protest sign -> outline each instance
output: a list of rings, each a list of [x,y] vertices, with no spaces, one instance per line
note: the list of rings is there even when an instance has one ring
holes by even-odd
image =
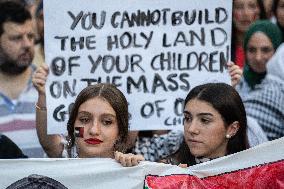
[[[20,184],[24,188],[32,188],[32,186],[38,186],[34,188],[38,188],[46,183],[51,187],[56,188],[83,189],[104,188],[112,189],[129,188],[137,189],[145,187],[162,189],[165,188],[189,188],[193,189],[222,188],[256,188],[260,189],[271,188],[277,189],[283,188],[284,180],[284,138],[271,141],[241,152],[213,160],[186,168],[181,168],[177,166],[167,164],[150,162],[142,162],[137,166],[127,168],[123,167],[112,159],[98,158],[74,159],[33,159],[11,160],[0,160],[0,187],[10,189],[19,188]]]
[[[50,68],[50,73],[46,86],[48,110],[48,133],[65,133],[68,114],[75,98],[82,89],[89,85],[103,82],[112,83],[122,91],[128,100],[131,117],[131,130],[173,129],[182,126],[183,100],[190,89],[199,84],[218,81],[229,83],[230,81],[225,62],[229,60],[230,48],[232,0],[216,0],[213,4],[211,0],[180,0],[176,2],[169,0],[118,0],[114,1],[106,0],[84,0],[84,4],[79,0],[48,0],[44,2],[45,21],[45,53],[46,61]]]

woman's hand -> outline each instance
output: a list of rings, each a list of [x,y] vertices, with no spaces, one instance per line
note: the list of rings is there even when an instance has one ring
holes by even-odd
[[[186,164],[179,164],[178,166],[182,168],[188,168],[188,165]]]
[[[45,95],[45,86],[47,78],[49,71],[49,69],[47,65],[43,65],[39,67],[35,72],[33,76],[32,81],[34,86],[37,90],[40,95]]]
[[[236,66],[233,62],[229,62],[228,64],[227,62],[228,69],[231,79],[231,83],[234,88],[240,81],[243,74],[243,70],[237,65]]]
[[[141,155],[135,155],[131,153],[127,154],[126,154],[116,151],[115,154],[115,160],[121,164],[121,165],[125,167],[129,167],[138,165],[140,161],[144,161],[145,160],[143,156]]]

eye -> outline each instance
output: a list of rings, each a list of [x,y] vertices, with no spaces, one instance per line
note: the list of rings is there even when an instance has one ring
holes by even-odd
[[[250,9],[257,9],[258,8],[257,4],[253,3],[250,3],[249,6]]]
[[[189,115],[184,115],[184,120],[183,118],[184,124],[187,123],[187,124],[191,122],[192,122],[192,117]]]
[[[87,117],[80,117],[79,120],[82,124],[86,124],[90,122],[90,119]]]
[[[212,121],[210,119],[206,118],[201,118],[200,121],[201,119],[201,123],[206,124],[210,123]]]
[[[34,40],[35,36],[33,33],[29,33],[27,37],[28,37],[29,40]]]
[[[112,119],[103,119],[102,121],[103,125],[109,126],[110,125],[114,122],[113,121]]]
[[[235,10],[240,10],[244,8],[244,5],[240,3],[234,3],[234,6],[233,6]]]
[[[21,40],[22,38],[22,36],[14,36],[10,38],[12,39],[10,40],[17,42]]]
[[[250,53],[255,53],[256,52],[256,48],[250,47],[248,49],[249,54]]]
[[[273,51],[273,49],[269,47],[264,47],[261,49],[263,53],[269,53]]]

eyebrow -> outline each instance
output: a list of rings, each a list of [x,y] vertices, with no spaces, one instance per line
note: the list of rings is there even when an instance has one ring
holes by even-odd
[[[189,114],[191,113],[185,110],[184,111],[183,113],[185,114]]]
[[[115,118],[117,117],[113,114],[108,113],[104,113],[100,115],[103,116],[110,116],[114,118]]]
[[[82,111],[78,112],[78,115],[93,115],[89,112],[85,111]],[[115,118],[117,117],[113,114],[109,113],[104,113],[100,115],[103,116],[110,116]]]
[[[199,113],[196,115],[201,116],[212,116],[213,118],[213,114],[211,113]]]
[[[77,115],[90,115],[92,114],[86,111],[81,111],[77,113],[79,114]]]
[[[213,116],[213,114],[211,113],[198,113],[197,116]],[[185,110],[185,111],[182,113],[191,115],[191,113],[190,112]]]
[[[272,49],[274,48],[268,45],[264,45],[259,47],[254,46],[256,45],[251,45],[247,47],[249,48],[247,49],[251,49],[254,48],[252,49],[261,48],[268,48]]]

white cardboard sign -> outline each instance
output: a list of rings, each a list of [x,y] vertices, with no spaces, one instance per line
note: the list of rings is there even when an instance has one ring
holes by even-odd
[[[68,107],[73,102],[80,91],[88,85],[103,82],[109,82],[115,84],[125,95],[129,103],[129,107],[132,117],[130,126],[132,130],[172,129],[182,126],[183,99],[192,88],[199,84],[218,81],[229,83],[230,79],[224,61],[220,61],[223,54],[225,61],[229,60],[231,35],[231,22],[232,0],[181,0],[177,1],[167,0],[84,0],[44,0],[45,24],[45,53],[46,61],[50,68],[50,72],[46,87],[48,112],[48,133],[65,133],[68,116]]]

